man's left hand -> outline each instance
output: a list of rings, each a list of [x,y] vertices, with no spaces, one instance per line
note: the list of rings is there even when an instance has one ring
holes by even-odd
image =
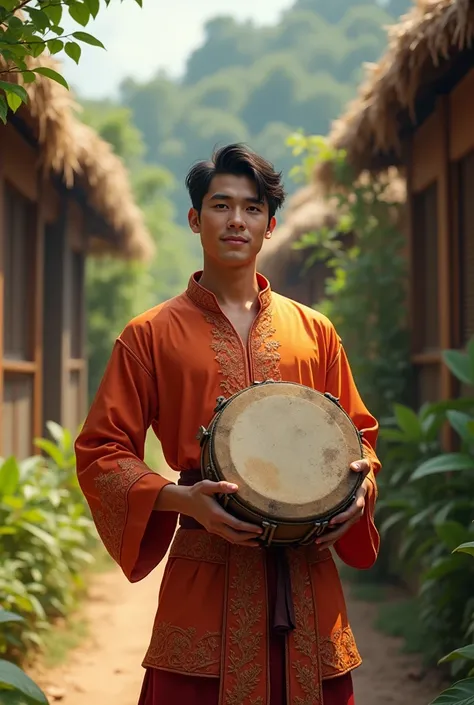
[[[334,517],[330,522],[328,532],[316,540],[320,549],[325,549],[331,546],[341,538],[349,529],[354,524],[363,516],[365,505],[365,499],[367,492],[369,480],[366,477],[370,469],[370,465],[368,461],[364,459],[352,463],[350,467],[354,472],[363,473],[364,479],[356,494],[355,499],[348,509]]]

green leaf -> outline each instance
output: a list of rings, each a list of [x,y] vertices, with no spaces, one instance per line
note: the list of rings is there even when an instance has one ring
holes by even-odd
[[[23,522],[23,528],[30,533],[35,536],[52,549],[57,549],[57,543],[56,538],[46,531],[28,522]]]
[[[42,10],[29,7],[25,7],[26,12],[29,14],[32,22],[41,32],[45,32],[49,28],[50,20],[47,14]]]
[[[5,125],[8,112],[8,105],[6,100],[4,96],[0,94],[0,119]]]
[[[438,536],[451,552],[468,537],[468,531],[463,525],[455,521],[445,521],[436,525],[436,532]]]
[[[53,442],[43,438],[38,438],[34,440],[35,446],[42,450],[46,452],[56,464],[60,468],[65,468],[65,463],[63,455],[61,449]]]
[[[451,652],[441,659],[439,660],[439,664],[450,662],[460,659],[469,660],[474,660],[474,644],[470,644],[470,645],[457,649]]]
[[[447,417],[451,425],[458,435],[465,441],[469,443],[474,439],[474,436],[470,433],[469,428],[473,418],[469,415],[455,410],[449,410],[447,413]]]
[[[48,17],[52,23],[52,24],[57,26],[61,22],[62,16],[62,5],[59,3],[51,3],[47,4],[43,7],[43,11]]]
[[[10,687],[26,696],[34,703],[40,705],[48,705],[48,700],[43,692],[20,668],[13,664],[0,658],[0,684]]]
[[[0,624],[10,623],[15,622],[24,622],[24,618],[15,613],[0,609]]]
[[[86,32],[80,31],[76,31],[71,35],[76,39],[92,46],[93,46],[105,49],[105,47],[99,39],[90,34]]]
[[[417,480],[430,475],[439,473],[468,470],[474,470],[474,458],[460,453],[446,453],[430,459],[419,466],[411,476],[410,480]]]
[[[435,700],[431,701],[430,705],[474,705],[474,678],[469,678],[458,682],[440,694]]]
[[[398,404],[394,404],[394,411],[398,425],[408,438],[413,439],[417,439],[421,434],[421,428],[420,421],[416,413],[408,407]]]
[[[24,83],[30,83],[35,82],[36,78],[33,72],[28,70],[26,71],[22,71],[22,79]]]
[[[472,336],[468,343],[467,348],[467,353],[469,361],[470,375],[471,380],[472,380],[471,384],[474,385],[474,336]]]
[[[99,0],[86,0],[86,3],[88,7],[93,18],[96,18],[99,12],[100,6]]]
[[[91,15],[90,11],[86,3],[81,2],[71,2],[68,8],[71,18],[75,20],[79,24],[84,27],[88,25]]]
[[[20,471],[16,459],[12,456],[4,462],[0,469],[0,496],[14,495],[18,487],[20,476]]]
[[[474,542],[469,542],[462,544],[455,548],[453,552],[466,553],[471,555],[474,556]]]
[[[56,38],[57,39],[52,39],[47,42],[47,45],[48,49],[52,55],[59,53],[63,49],[64,45],[63,41]]]
[[[11,111],[14,113],[19,109],[22,104],[22,100],[15,94],[10,92],[8,93],[7,94],[7,102]]]
[[[65,48],[65,53],[74,61],[78,64],[81,56],[81,47],[75,42],[67,42]]]
[[[4,90],[8,98],[8,94],[13,94],[20,99],[20,103],[22,102],[26,103],[28,100],[28,94],[23,86],[17,84],[4,81],[0,81],[0,88]]]
[[[64,87],[69,90],[69,87],[67,82],[63,76],[54,70],[48,67],[40,67],[38,68],[32,69],[33,72],[39,74],[48,78],[60,84]]]
[[[54,441],[59,445],[63,444],[64,435],[65,431],[59,423],[52,421],[48,421],[46,424],[47,429]]]
[[[471,373],[471,367],[469,357],[465,354],[456,350],[443,351],[443,358],[445,363],[457,379],[462,382],[469,385],[474,385],[474,379]]]

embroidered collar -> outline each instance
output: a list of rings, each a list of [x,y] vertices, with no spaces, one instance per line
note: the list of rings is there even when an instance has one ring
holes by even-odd
[[[203,271],[198,271],[190,277],[186,293],[193,303],[198,306],[212,312],[218,313],[222,312],[217,300],[214,294],[200,285],[199,280]],[[272,298],[271,288],[267,279],[262,275],[257,272],[257,279],[259,287],[259,292],[258,296],[261,307],[261,311],[265,309],[270,305]]]

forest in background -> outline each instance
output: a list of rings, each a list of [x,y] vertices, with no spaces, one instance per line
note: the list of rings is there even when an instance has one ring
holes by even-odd
[[[363,75],[363,63],[377,61],[387,46],[386,26],[395,22],[411,5],[410,0],[330,0],[297,0],[292,8],[284,12],[276,25],[261,26],[224,16],[214,18],[206,24],[204,42],[189,56],[184,76],[174,81],[162,72],[146,83],[125,77],[117,101],[83,101],[83,120],[94,127],[124,161],[130,172],[138,204],[143,208],[148,225],[157,245],[156,259],[147,267],[108,260],[90,261],[88,266],[89,344],[90,396],[95,392],[116,336],[134,315],[176,294],[185,287],[190,272],[200,266],[200,243],[187,227],[188,198],[184,186],[184,177],[193,161],[211,156],[214,147],[235,141],[244,141],[283,170],[286,189],[291,194],[298,186],[287,177],[295,162],[286,138],[298,128],[309,134],[324,134],[355,93]]]

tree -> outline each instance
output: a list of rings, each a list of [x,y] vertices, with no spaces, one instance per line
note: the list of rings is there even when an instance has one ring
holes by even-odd
[[[66,35],[61,22],[67,14],[80,28],[86,27],[91,19],[95,18],[99,13],[101,0],[0,0],[0,56],[3,60],[3,68],[0,72],[4,78],[19,78],[11,74],[20,74],[22,83],[33,82],[39,74],[57,82],[68,88],[68,84],[62,75],[48,64],[41,66],[38,59],[46,53],[54,55],[63,51],[78,64],[81,57],[81,44],[87,44],[98,47],[104,48],[102,42],[91,34],[80,29]],[[27,103],[28,95],[22,84],[1,79],[0,84],[0,118],[5,124],[9,110],[15,112],[23,103]],[[143,0],[134,0],[141,8]],[[107,7],[112,0],[103,0]]]

